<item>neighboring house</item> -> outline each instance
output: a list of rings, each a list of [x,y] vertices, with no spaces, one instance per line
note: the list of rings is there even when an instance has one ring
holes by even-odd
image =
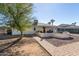
[[[59,25],[58,27],[57,25],[57,30],[58,32],[62,32],[67,31],[71,33],[76,33],[77,34],[78,33],[79,35],[79,26],[73,25],[66,25],[62,26],[64,25]]]

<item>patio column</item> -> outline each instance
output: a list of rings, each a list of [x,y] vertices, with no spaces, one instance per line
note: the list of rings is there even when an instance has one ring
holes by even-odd
[[[45,29],[47,28],[43,27],[43,33],[47,32],[46,31]]]
[[[53,29],[53,33],[56,33],[57,32],[57,28],[54,27]]]

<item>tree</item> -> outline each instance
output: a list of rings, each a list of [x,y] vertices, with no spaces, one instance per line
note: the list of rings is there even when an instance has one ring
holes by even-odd
[[[5,24],[5,26],[6,24],[8,28],[13,29],[18,29],[16,30],[20,31],[21,35],[20,33],[20,38],[12,42],[11,43],[11,44],[4,48],[5,49],[0,50],[0,52],[2,52],[6,49],[10,47],[15,44],[21,40],[23,35],[23,31],[24,31],[28,28],[30,28],[32,24],[31,25],[32,14],[32,10],[33,4],[29,3],[23,4],[25,3],[17,3],[19,4],[15,3],[14,4],[8,3],[10,4],[5,3],[1,3],[0,6],[0,14],[4,15],[5,16],[4,19],[6,17],[5,21],[6,19]]]
[[[53,24],[55,21],[56,20],[52,19],[51,20],[52,26]]]
[[[31,22],[29,21],[33,18],[31,18],[32,12],[32,8],[33,4],[29,3],[25,4],[20,3],[22,4],[18,3],[17,5],[17,3],[11,4],[4,3],[6,4],[2,3],[0,5],[0,13],[6,16],[7,19],[8,17],[8,21],[6,23],[7,26],[12,29],[13,28],[14,29],[18,29],[16,30],[20,31],[21,34],[20,37],[22,40],[23,32],[24,31],[28,28],[31,27]]]
[[[8,28],[13,29],[18,29],[16,30],[20,31],[21,35],[20,33],[20,38],[12,42],[11,43],[11,44],[1,50],[0,51],[1,52],[2,52],[6,49],[10,47],[15,44],[21,40],[23,35],[23,31],[26,31],[26,29],[30,28],[32,24],[31,25],[32,14],[32,10],[33,4],[29,3],[23,4],[25,3],[16,3],[12,4],[8,3],[10,4],[5,3],[1,3],[0,6],[0,14],[4,15],[6,17],[4,17],[6,21],[2,23],[6,23],[4,24],[7,25]],[[4,20],[4,19],[3,18],[3,20]],[[8,44],[9,44],[9,43],[8,42]]]
[[[48,22],[49,26],[51,23],[52,22]]]

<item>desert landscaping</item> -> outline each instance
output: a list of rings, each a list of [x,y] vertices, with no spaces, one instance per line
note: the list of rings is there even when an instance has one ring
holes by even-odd
[[[43,50],[45,49],[43,48],[31,37],[23,37],[23,39],[11,47],[10,46],[7,50],[6,48],[3,52],[0,52],[0,56],[48,56],[50,55],[46,52],[48,51]],[[0,42],[0,50],[1,50],[8,46],[10,44],[6,44],[13,41],[17,39],[16,37],[12,38],[14,37],[5,39],[7,37],[3,36],[3,39],[1,35]],[[10,35],[10,37],[11,37],[11,36]],[[4,37],[5,37],[5,38],[4,39]]]
[[[65,56],[78,56],[79,54],[79,36],[76,35],[75,37],[73,34],[73,38],[74,39],[70,40],[65,39],[67,40],[58,39],[54,38],[46,39],[51,45],[52,43],[53,49],[52,47],[53,53],[51,53],[55,56],[62,56],[60,55]]]
[[[60,55],[65,56],[75,56],[79,55],[79,35],[77,34],[72,34],[71,37],[72,35],[73,39],[65,39],[53,38],[49,37],[51,38],[39,38],[41,37],[36,36],[34,37],[38,37],[37,39],[32,38],[35,36],[32,36],[24,36],[23,39],[18,42],[10,47],[9,46],[6,50],[5,48],[10,45],[13,41],[17,40],[19,36],[15,36],[11,35],[13,36],[9,35],[0,35],[0,56],[51,56],[49,55],[56,56],[62,56]],[[39,44],[39,40],[38,38],[43,39],[42,40],[42,42],[40,39],[40,43]],[[4,51],[1,50],[5,49],[4,50]],[[47,42],[44,42],[45,41]]]

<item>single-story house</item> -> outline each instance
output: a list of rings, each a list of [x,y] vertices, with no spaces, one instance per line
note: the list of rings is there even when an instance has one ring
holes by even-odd
[[[35,27],[36,29],[34,31],[34,26],[30,29],[26,31],[23,32],[23,34],[34,34],[35,32],[46,33],[52,33],[57,32],[61,33],[65,31],[72,33],[76,33],[79,34],[79,26],[66,24],[62,24],[57,26],[47,24],[41,23],[37,23],[39,24]],[[15,35],[19,35],[20,33],[18,30],[14,29],[10,30],[13,31],[9,34]],[[5,32],[6,32],[6,31],[5,30]]]
[[[38,24],[36,28],[37,32],[41,32],[48,33],[57,32],[61,33],[65,31],[72,33],[74,33],[79,34],[79,26],[74,25],[70,24],[71,25],[67,24],[61,24],[57,26],[53,25],[45,24]]]

